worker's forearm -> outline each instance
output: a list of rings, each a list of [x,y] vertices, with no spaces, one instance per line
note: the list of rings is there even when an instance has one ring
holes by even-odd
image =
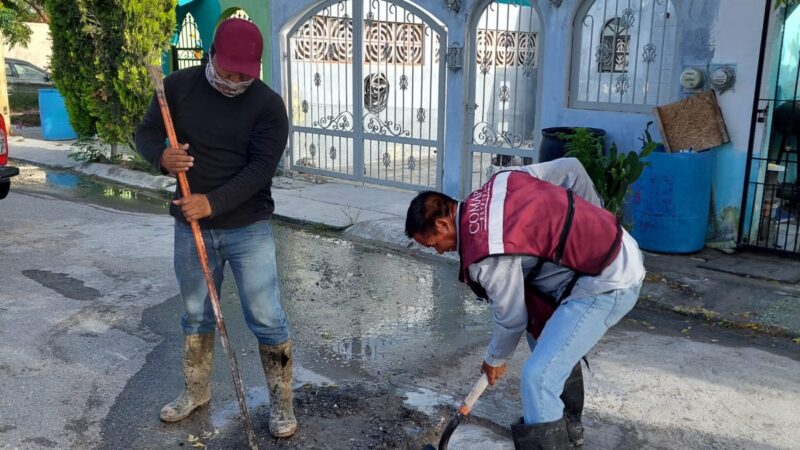
[[[496,323],[494,330],[488,346],[485,361],[492,366],[498,366],[510,359],[518,344],[521,337],[524,332],[524,328],[513,330],[508,329]]]

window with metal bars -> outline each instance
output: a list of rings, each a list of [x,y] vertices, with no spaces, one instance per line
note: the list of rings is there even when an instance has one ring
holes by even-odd
[[[579,108],[639,112],[650,112],[653,106],[673,101],[677,93],[675,69],[677,60],[676,55],[677,20],[674,2],[670,0],[586,0],[576,15],[573,32],[572,63],[570,78],[570,107]]]
[[[629,64],[629,54],[630,36],[627,28],[620,18],[615,18],[608,21],[602,32],[600,39],[601,44],[597,51],[602,51],[602,55],[598,58],[598,72],[614,72],[619,73],[626,72]]]

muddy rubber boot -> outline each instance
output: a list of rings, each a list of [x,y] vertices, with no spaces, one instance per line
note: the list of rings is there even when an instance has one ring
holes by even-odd
[[[557,421],[531,425],[520,423],[511,425],[512,435],[516,450],[569,450],[571,447],[567,433],[565,422],[562,418]]]
[[[584,440],[584,429],[581,422],[581,418],[584,405],[584,388],[580,361],[573,369],[565,383],[563,392],[560,397],[564,404],[564,418],[569,439],[573,449],[578,449],[582,448]]]
[[[211,333],[188,335],[184,337],[183,364],[183,369],[185,386],[183,392],[174,400],[162,408],[160,414],[161,420],[168,422],[180,421],[189,415],[197,408],[209,402],[210,398],[210,380],[213,363],[214,342],[215,334]]]
[[[285,343],[274,346],[260,344],[259,348],[262,364],[266,377],[270,400],[270,410],[269,427],[271,435],[278,438],[289,437],[297,431],[297,421],[294,415],[293,408],[292,375],[292,341],[288,339]]]

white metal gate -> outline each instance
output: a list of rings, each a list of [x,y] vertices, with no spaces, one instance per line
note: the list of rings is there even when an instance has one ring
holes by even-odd
[[[469,79],[470,87],[466,123],[471,128],[467,130],[466,143],[465,186],[470,190],[477,188],[495,172],[506,167],[532,163],[534,156],[534,138],[537,91],[537,76],[541,23],[538,12],[528,0],[493,0],[487,2],[475,22],[470,24],[470,38],[472,43],[465,66],[469,68]]]
[[[444,133],[445,63],[441,48],[447,43],[445,28],[433,21],[426,13],[412,5],[401,1],[371,0],[324,1],[298,21],[287,35],[288,96],[289,100],[291,164],[293,170],[413,189],[440,188]]]
[[[199,30],[194,18],[191,13],[187,13],[182,22],[180,30],[177,34],[177,38],[172,48],[172,62],[173,70],[177,70],[194,66],[201,65],[205,59],[206,55],[200,35]]]

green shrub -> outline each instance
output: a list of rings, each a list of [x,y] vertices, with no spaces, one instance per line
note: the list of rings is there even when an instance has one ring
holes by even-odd
[[[82,0],[47,0],[46,4],[47,12],[51,20],[49,25],[52,38],[51,77],[64,99],[73,129],[82,138],[90,138],[96,134],[96,116],[91,113],[91,102],[99,88],[95,74],[97,70],[94,54],[94,44],[91,39],[83,30],[82,18],[77,4],[86,3]]]
[[[593,135],[587,128],[577,128],[574,134],[560,134],[559,138],[566,141],[566,156],[575,157],[581,162],[595,185],[606,209],[613,213],[618,219],[623,220],[623,204],[630,185],[640,177],[644,169],[649,163],[641,160],[651,153],[659,144],[652,141],[645,143],[640,154],[635,151],[627,152],[618,152],[616,144],[612,144],[607,152],[604,151],[604,138]]]
[[[111,146],[114,153],[118,144],[132,145],[132,138],[136,126],[143,116],[152,95],[152,86],[144,67],[145,63],[157,62],[163,49],[167,47],[175,25],[175,2],[171,0],[46,0],[47,11],[52,19],[50,25],[53,44],[53,52],[51,64],[53,80],[64,97],[73,127],[80,137],[86,139],[95,135]]]
[[[111,154],[103,143],[95,139],[89,138],[80,138],[71,145],[71,150],[68,156],[72,159],[83,162],[112,163],[119,163],[122,159],[120,154]]]

